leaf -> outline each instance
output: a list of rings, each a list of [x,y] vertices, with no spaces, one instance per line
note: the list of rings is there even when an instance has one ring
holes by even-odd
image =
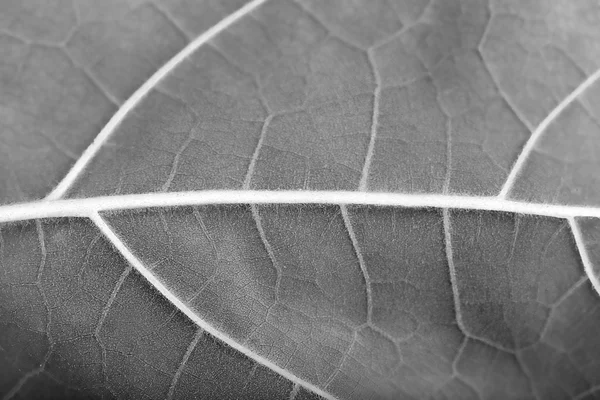
[[[442,399],[509,398],[591,399],[600,397],[600,266],[600,194],[598,187],[600,56],[594,43],[600,40],[599,7],[591,2],[536,2],[460,0],[356,1],[263,1],[192,2],[187,0],[79,2],[51,1],[0,5],[0,47],[6,55],[0,67],[3,125],[0,167],[0,298],[0,392],[6,398],[269,398],[303,399],[428,398]]]
[[[239,8],[244,2],[240,0],[206,1],[200,5],[184,0],[167,0],[154,3],[143,0],[107,0],[100,2],[84,0],[26,0],[8,2],[2,5],[0,20],[0,46],[3,55],[0,67],[0,80],[2,123],[3,136],[0,145],[0,202],[7,203],[43,197],[68,172],[69,168],[90,143],[120,105],[157,69],[177,53],[189,39],[202,33],[228,14]]]

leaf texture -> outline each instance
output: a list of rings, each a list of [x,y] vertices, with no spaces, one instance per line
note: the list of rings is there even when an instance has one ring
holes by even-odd
[[[600,74],[600,7],[593,1],[420,0],[318,1],[208,1],[172,0],[90,1],[30,1],[0,3],[0,83],[3,132],[0,136],[0,231],[0,371],[0,394],[7,399],[52,398],[379,399],[600,399],[600,193],[598,189]]]
[[[243,0],[193,2],[185,0],[167,0],[156,2],[141,0],[116,1],[62,0],[33,0],[15,1],[7,0],[0,5],[0,50],[3,55],[0,65],[0,108],[3,134],[0,143],[0,204],[41,198],[54,187],[89,144],[121,103],[157,69],[179,51],[191,37],[195,37],[244,4]]]
[[[258,208],[254,221],[250,207],[188,209],[109,216],[110,223],[129,246],[170,290],[203,318],[231,335],[234,339],[341,398],[364,398],[385,388],[390,396],[402,394],[408,398],[489,398],[502,391],[509,398],[550,397],[559,390],[571,398],[597,384],[598,356],[593,353],[600,311],[593,288],[586,279],[566,221],[494,213],[450,212],[451,237],[445,238],[442,213],[434,210],[368,209],[356,206],[348,210],[350,226],[346,227],[338,207],[279,206]],[[452,241],[451,260],[446,259],[446,240]],[[355,231],[357,250],[353,247],[347,228]],[[567,385],[561,374],[571,364]],[[366,270],[362,271],[356,251],[360,252]],[[264,235],[262,240],[255,221],[260,221]],[[558,379],[553,385],[548,376]]]
[[[546,48],[523,49],[521,43],[544,25],[533,20],[533,10],[511,10],[497,4],[449,2],[436,2],[421,5],[421,12],[399,10],[397,19],[385,3],[348,9],[342,21],[319,3],[271,2],[219,35],[172,71],[110,137],[110,145],[101,150],[74,187],[72,196],[83,197],[102,194],[209,189],[279,189],[356,190],[361,180],[368,190],[486,195],[498,194],[535,124],[585,78],[570,59],[567,44],[549,34]],[[595,150],[588,150],[590,162],[583,163],[575,148],[568,154],[558,153],[559,166],[576,161],[579,173],[573,190],[590,191],[593,186]],[[549,6],[546,26],[580,25],[578,6],[570,4],[562,15]],[[512,56],[522,61],[526,81],[518,86],[499,78],[515,65],[504,65]],[[545,62],[557,77],[539,82],[540,71],[530,69],[542,50]],[[545,182],[569,176],[556,168],[548,173],[552,178],[529,178],[548,191],[553,186]],[[559,202],[563,203],[594,204],[593,192]],[[380,15],[393,20],[377,35],[371,31],[380,25]],[[600,35],[597,29],[589,28],[578,39],[584,46],[590,35]],[[530,90],[544,103],[527,99],[527,104],[517,97]],[[569,136],[555,138],[554,149],[561,149]],[[581,135],[594,136],[589,125],[580,127]],[[554,195],[535,198],[549,203],[559,200]],[[530,173],[526,170],[517,181],[518,188]],[[519,26],[525,36],[511,39]],[[358,28],[353,19],[360,20],[366,28]],[[598,66],[587,61],[589,71]],[[580,148],[586,140],[576,140]],[[555,101],[547,94],[556,92]],[[533,103],[540,110],[529,110]],[[512,70],[510,76],[521,75]]]
[[[285,398],[292,390],[292,384],[212,339],[163,299],[134,271],[89,222],[79,219],[59,219],[2,228],[3,252],[1,361],[3,373],[0,383],[0,391],[23,399],[38,398],[239,398]],[[223,384],[221,377],[230,378],[231,384]]]

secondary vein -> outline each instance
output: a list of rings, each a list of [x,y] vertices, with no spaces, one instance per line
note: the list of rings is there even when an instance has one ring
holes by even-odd
[[[574,217],[567,218],[568,219],[578,252],[579,252],[582,263],[584,267],[584,270],[593,287],[596,292],[600,295],[600,277],[595,274],[593,270],[593,264],[589,257],[585,244],[583,236],[578,224]]]
[[[600,77],[600,69],[586,79],[572,92],[559,103],[543,120],[532,133],[522,150],[511,170],[499,195],[500,198],[506,198],[514,185],[525,163],[539,139],[551,123],[555,121],[558,116],[586,90],[594,84]]]
[[[141,86],[136,90],[118,110],[100,132],[94,140],[88,147],[63,179],[46,198],[48,200],[55,200],[63,197],[78,178],[116,129],[129,113],[159,82],[183,61],[200,47],[243,17],[251,12],[264,3],[267,0],[253,0],[225,18],[192,41],[158,70]]]
[[[221,332],[205,320],[169,290],[163,282],[161,282],[127,246],[99,213],[92,213],[89,217],[106,238],[140,275],[141,275],[174,306],[187,316],[192,321],[207,333],[245,355],[259,364],[263,365],[289,380],[293,383],[297,383],[309,390],[328,400],[337,400],[332,395],[275,364],[269,360],[255,353],[228,336],[225,332]]]

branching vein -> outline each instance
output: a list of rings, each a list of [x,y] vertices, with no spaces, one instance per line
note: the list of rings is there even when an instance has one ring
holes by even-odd
[[[200,47],[243,17],[251,12],[264,3],[267,0],[253,0],[225,18],[191,42],[158,70],[140,87],[134,92],[112,117],[94,140],[88,147],[63,179],[47,197],[48,200],[55,200],[63,197],[111,135],[133,108],[167,75],[183,61]]]
[[[251,160],[248,169],[243,186],[244,189],[249,189],[259,156],[262,149],[265,138],[270,124],[273,117],[273,115],[269,115],[265,120],[262,127],[260,137]]]
[[[560,102],[546,117],[537,127],[532,133],[525,145],[521,153],[514,164],[499,195],[500,198],[506,198],[514,185],[524,165],[540,137],[554,120],[587,89],[593,85],[600,77],[600,68],[581,83],[577,88]]]
[[[199,316],[168,289],[132,252],[98,213],[94,213],[89,216],[101,232],[112,244],[115,248],[130,264],[141,275],[172,304],[204,331],[260,364],[272,370],[293,383],[297,383],[309,390],[327,399],[336,400],[333,396],[312,384],[307,382],[275,364],[269,360],[255,353],[237,342],[224,333],[215,328]]]
[[[178,168],[183,154],[192,142],[194,139],[193,129],[187,138],[174,156],[169,175],[165,182],[161,188],[163,192],[167,192],[169,189],[177,173]]]
[[[132,269],[129,265],[122,273],[116,283],[112,291],[110,296],[103,309],[99,320],[95,329],[94,334],[97,340],[100,341],[101,334],[100,333],[105,320],[123,284],[129,275]]]
[[[18,381],[2,398],[2,400],[10,400],[16,397],[25,384],[31,379],[37,376],[43,371],[44,367],[38,367],[22,376]]]
[[[443,218],[444,236],[445,238],[444,243],[450,278],[453,296],[457,325],[466,336],[467,333],[462,318],[458,285],[453,257],[451,234],[451,223],[448,209],[443,209]]]
[[[127,99],[76,162],[66,176],[43,201],[0,206],[0,223],[54,217],[88,217],[131,266],[124,271],[104,309],[95,333],[99,337],[99,330],[120,288],[132,269],[136,270],[172,304],[200,327],[192,340],[172,381],[168,398],[173,396],[177,382],[187,361],[205,331],[258,363],[274,371],[295,384],[289,398],[294,399],[301,386],[327,399],[335,399],[332,395],[277,365],[240,344],[202,319],[167,288],[133,253],[101,216],[100,212],[160,207],[192,206],[216,204],[336,204],[341,206],[342,214],[366,281],[368,315],[370,320],[372,310],[370,281],[345,205],[390,206],[412,208],[442,208],[446,241],[446,249],[458,325],[464,331],[451,245],[450,209],[489,210],[565,218],[569,221],[586,274],[596,291],[600,295],[600,280],[594,273],[576,217],[600,217],[600,208],[521,202],[506,199],[525,163],[542,135],[556,118],[587,89],[600,78],[600,69],[591,75],[553,109],[532,133],[515,163],[498,197],[484,197],[432,194],[366,193],[369,170],[372,161],[377,133],[381,83],[372,55],[369,54],[376,82],[370,138],[358,192],[334,191],[254,191],[248,189],[271,117],[266,119],[244,183],[244,190],[234,191],[226,190],[139,194],[107,196],[79,199],[62,199],[124,119],[161,80],[200,47],[231,25],[263,4],[267,0],[252,0],[191,42],[158,70]],[[175,174],[181,152],[189,143],[190,137],[175,158],[171,173],[163,189],[167,190]],[[41,367],[24,376],[7,397],[12,397],[28,378],[42,371]],[[253,206],[253,215],[269,255],[274,258],[264,236],[258,214]],[[282,272],[278,269],[279,280]]]
[[[269,257],[272,264],[275,269],[277,274],[275,286],[275,293],[276,299],[279,299],[279,293],[281,282],[283,276],[283,272],[280,265],[270,244],[267,239],[266,234],[264,230],[261,218],[256,205],[251,205],[251,212],[258,232],[262,243]]]
[[[369,276],[368,270],[361,251],[359,245],[358,240],[354,231],[346,206],[342,205],[340,208],[343,219],[345,226],[350,238],[359,263],[359,265],[365,281],[366,294],[367,310],[367,321],[370,325],[372,322],[372,311],[373,307],[372,302],[372,297],[371,280]]]
[[[376,84],[374,95],[373,109],[371,127],[370,139],[367,152],[364,163],[361,177],[359,185],[359,190],[366,191],[368,186],[368,178],[370,167],[372,163],[372,159],[374,155],[376,138],[377,134],[379,113],[379,106],[381,94],[381,79],[378,72],[374,58],[370,50],[368,52],[368,56],[374,76]]]

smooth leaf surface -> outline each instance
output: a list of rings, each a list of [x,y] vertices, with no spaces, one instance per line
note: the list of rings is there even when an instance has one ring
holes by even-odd
[[[433,399],[600,399],[600,195],[597,174],[600,169],[600,6],[592,1],[433,0],[295,1],[29,1],[0,3],[0,78],[3,132],[0,136],[0,202],[44,201],[0,206],[0,288],[0,393],[6,398],[96,398]]]

